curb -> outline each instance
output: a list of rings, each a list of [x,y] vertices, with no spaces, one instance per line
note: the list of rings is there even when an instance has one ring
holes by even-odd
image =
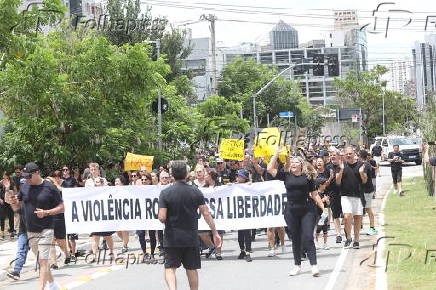
[[[22,275],[23,274],[31,271],[35,269],[35,261],[30,261],[32,262],[26,262],[26,263],[23,267],[20,274]],[[91,243],[89,242],[85,242],[78,245],[77,246],[77,250],[86,251],[90,249],[91,249]],[[0,269],[0,282],[1,282],[7,279],[7,270],[2,269],[1,271]]]

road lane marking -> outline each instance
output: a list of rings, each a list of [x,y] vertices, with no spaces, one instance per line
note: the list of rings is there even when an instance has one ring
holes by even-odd
[[[341,271],[344,264],[349,251],[349,249],[345,249],[343,248],[337,262],[333,271],[330,275],[329,280],[324,290],[331,290],[333,289],[335,285],[340,272]]]

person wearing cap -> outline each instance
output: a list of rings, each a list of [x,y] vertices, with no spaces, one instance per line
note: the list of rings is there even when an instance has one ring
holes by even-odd
[[[238,230],[238,241],[240,249],[240,253],[238,257],[238,259],[244,259],[244,257],[247,262],[252,262],[251,254],[250,254],[252,250],[252,244],[251,229],[245,229],[241,230]],[[236,180],[236,184],[239,184],[248,183],[250,179],[248,170],[243,169],[241,169],[237,171]]]
[[[217,158],[216,161],[216,168],[218,175],[218,181],[223,184],[229,183],[230,180],[229,171],[226,167],[226,164],[222,158]]]
[[[20,210],[24,217],[30,247],[38,259],[40,267],[39,290],[49,289],[60,289],[58,285],[55,283],[48,264],[50,249],[54,238],[53,221],[53,216],[64,212],[64,205],[60,194],[56,186],[41,177],[40,170],[37,164],[32,162],[26,164],[24,169],[22,175],[26,180],[26,183],[21,186],[18,196],[10,197],[8,201],[11,205],[15,212]]]

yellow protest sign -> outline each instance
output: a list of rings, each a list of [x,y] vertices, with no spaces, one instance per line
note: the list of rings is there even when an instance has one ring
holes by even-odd
[[[151,156],[139,155],[131,153],[127,153],[126,157],[124,161],[124,170],[128,171],[129,170],[140,170],[141,166],[145,166],[148,172],[151,172],[154,158],[154,156]]]
[[[220,158],[234,160],[244,160],[244,140],[234,139],[223,139],[221,143],[220,150]]]
[[[253,150],[254,152],[254,157],[259,157],[264,158],[265,162],[269,162],[270,158],[274,155],[279,145],[282,146],[282,151],[279,155],[279,157],[282,162],[286,162],[287,153],[291,151],[290,146],[284,146],[284,141],[282,138],[281,133],[279,128],[264,128],[258,133]]]

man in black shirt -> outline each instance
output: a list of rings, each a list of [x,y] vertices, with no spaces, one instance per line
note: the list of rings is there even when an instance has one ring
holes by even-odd
[[[38,165],[36,163],[27,163],[23,171],[22,176],[28,181],[21,186],[19,194],[8,200],[15,212],[19,210],[23,215],[30,247],[39,260],[40,270],[40,290],[44,290],[48,281],[48,289],[60,289],[54,281],[48,263],[50,250],[54,238],[53,221],[53,216],[64,212],[64,207],[62,199],[59,192],[55,186],[51,183],[42,179]]]
[[[218,175],[218,181],[222,184],[226,184],[230,182],[229,170],[226,168],[226,164],[222,158],[217,158],[216,161],[216,168]]]
[[[403,157],[399,149],[399,145],[394,145],[393,148],[393,152],[388,153],[388,160],[391,164],[391,170],[394,188],[396,193],[401,195],[399,196],[403,196],[402,187],[402,165],[404,162]]]
[[[381,176],[380,169],[379,170],[380,163],[382,159],[382,152],[383,150],[381,146],[379,140],[378,142],[377,140],[376,145],[374,145],[371,151],[371,156],[372,154],[373,158],[377,164],[377,170],[379,178]]]
[[[198,276],[197,269],[201,268],[198,233],[198,215],[197,210],[199,209],[205,220],[211,229],[216,247],[221,246],[221,240],[220,236],[216,230],[213,219],[205,202],[202,192],[197,188],[185,183],[189,173],[186,163],[183,161],[172,161],[171,166],[171,173],[175,180],[175,184],[163,190],[160,195],[159,200],[159,212],[158,219],[165,224],[164,238],[165,260],[165,277],[169,290],[176,290],[176,270],[182,263],[186,271],[191,290],[198,290]]]
[[[360,161],[355,160],[356,153],[352,147],[345,147],[345,161],[340,162],[340,170],[336,175],[336,184],[339,186],[341,195],[341,205],[344,216],[346,240],[343,248],[350,248],[352,240],[351,237],[352,219],[354,218],[354,237],[353,248],[358,249],[359,247],[360,230],[364,204],[364,200],[362,188],[362,184],[366,184],[368,177],[365,171],[365,165]]]
[[[364,163],[365,169],[365,173],[367,174],[368,178],[366,183],[362,184],[362,189],[364,193],[365,203],[365,210],[368,215],[370,222],[370,227],[367,233],[369,235],[374,235],[378,233],[375,229],[375,221],[374,214],[372,210],[372,201],[374,194],[375,189],[372,181],[372,177],[375,176],[375,173],[370,162],[374,160],[369,160],[369,155],[367,151],[361,150],[359,153],[359,159]]]

